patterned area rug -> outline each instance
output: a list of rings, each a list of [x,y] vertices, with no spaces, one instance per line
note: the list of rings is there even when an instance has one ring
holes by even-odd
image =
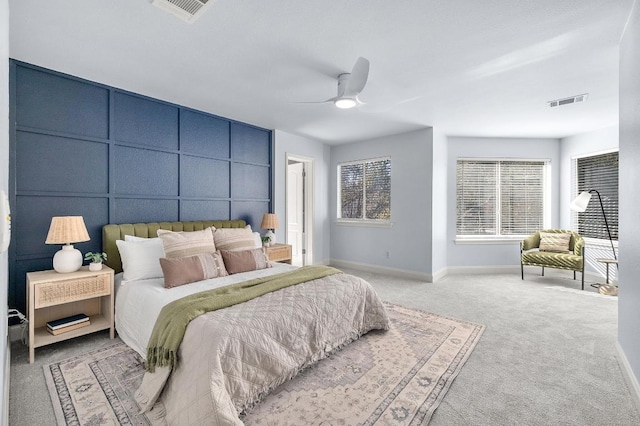
[[[43,366],[46,380],[58,425],[150,425],[151,423],[143,414],[137,414],[140,410],[133,397],[134,392],[140,385],[144,372],[143,361],[138,354],[123,343],[119,343],[112,346],[95,350],[88,353],[59,362]]]
[[[398,425],[426,425],[475,346],[484,330],[484,326],[398,306],[386,304],[393,326],[388,332],[372,331],[278,388],[242,419],[246,425],[301,425],[352,424],[373,425],[391,424]],[[136,353],[121,343],[60,362],[44,366],[48,386],[59,424],[123,424],[146,425],[151,423],[148,418],[141,414],[132,396],[144,373],[142,361]]]

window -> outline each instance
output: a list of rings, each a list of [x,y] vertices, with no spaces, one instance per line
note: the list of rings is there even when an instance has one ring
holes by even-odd
[[[573,163],[574,187],[574,197],[585,190],[596,189],[600,194],[613,241],[618,239],[618,167],[619,155],[617,151],[587,157],[575,158]],[[573,217],[574,229],[584,237],[609,240],[603,215],[597,196],[594,192],[585,212],[576,212]]]
[[[382,158],[338,164],[338,218],[343,220],[356,221],[389,222],[391,215],[391,158]]]
[[[503,237],[527,235],[545,227],[548,160],[506,160],[460,159],[457,163],[457,175],[456,179],[457,191],[457,209],[456,232],[458,236],[471,237]]]

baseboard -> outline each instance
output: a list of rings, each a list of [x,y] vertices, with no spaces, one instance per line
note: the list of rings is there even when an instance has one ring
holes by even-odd
[[[516,273],[520,274],[520,266],[507,265],[505,266],[456,266],[447,268],[447,274],[455,275],[464,274],[493,274],[512,273]]]
[[[323,260],[321,264],[334,266],[338,268],[342,267],[391,275],[403,278],[414,279],[430,282],[436,282],[449,275],[478,274],[515,274],[520,275],[520,265],[504,265],[482,266],[452,266],[443,268],[432,274],[386,267],[381,266],[335,259]],[[597,282],[603,282],[601,275],[585,272],[585,279]],[[545,274],[555,271],[562,271],[554,268],[545,268]],[[532,272],[527,269],[533,267],[525,267],[525,277]],[[563,272],[569,273],[572,271],[564,271]],[[540,272],[540,268],[538,268],[538,275]]]
[[[639,413],[640,411],[640,384],[633,371],[622,348],[616,339],[615,345],[616,351],[616,355],[619,361],[621,368],[623,376],[628,386],[633,400]]]
[[[2,424],[5,426],[9,426],[9,403],[10,381],[10,373],[11,351],[11,343],[8,335],[7,337],[6,357],[5,364],[4,378],[3,401],[2,400],[3,407]]]
[[[449,274],[453,275],[468,274],[500,274],[511,273],[521,275],[520,265],[495,265],[493,266],[455,266],[446,268],[445,275]],[[525,266],[524,272],[525,274],[525,280],[528,274],[541,275],[541,267]],[[602,276],[588,272],[585,272],[585,280],[599,281],[602,282]],[[572,271],[563,270],[552,268],[545,268],[545,274],[557,272],[560,273],[571,273]],[[580,280],[580,274],[578,271],[577,276]]]
[[[331,259],[329,264],[338,268],[349,268],[366,272],[371,272],[385,274],[402,278],[431,282],[433,278],[431,274],[423,273],[395,268],[383,267],[376,265],[333,259]]]
[[[431,282],[437,282],[447,276],[448,272],[448,268],[446,267],[445,267],[434,273],[433,273]]]

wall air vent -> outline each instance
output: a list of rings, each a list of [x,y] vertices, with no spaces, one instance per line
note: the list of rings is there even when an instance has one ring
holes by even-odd
[[[550,101],[547,102],[548,106],[552,108],[564,105],[582,102],[586,101],[588,96],[588,93],[584,94],[583,94],[561,99]]]
[[[190,23],[194,22],[203,12],[206,8],[208,6],[214,2],[214,0],[151,0],[151,4],[152,4]]]

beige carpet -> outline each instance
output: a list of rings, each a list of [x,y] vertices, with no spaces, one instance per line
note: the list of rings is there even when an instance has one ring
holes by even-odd
[[[365,424],[424,425],[428,422],[481,336],[485,326],[392,305],[387,305],[393,328],[387,332],[374,331],[369,333],[277,389],[242,419],[248,425],[276,425]],[[142,378],[143,366],[138,355],[122,343],[60,362],[44,366],[46,380],[59,424],[148,424],[148,419],[140,414],[132,396]]]

